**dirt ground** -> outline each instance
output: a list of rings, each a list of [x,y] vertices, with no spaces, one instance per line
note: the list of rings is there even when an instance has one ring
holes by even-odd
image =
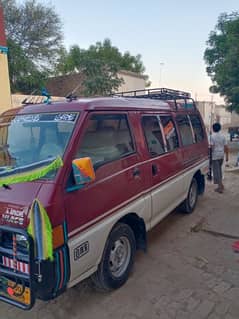
[[[38,301],[31,311],[26,312],[0,302],[0,319],[59,319],[63,318],[72,319],[124,319],[188,319],[239,319],[239,255],[232,250],[232,244],[239,239],[239,174],[226,172],[224,180],[226,189],[224,194],[214,193],[214,185],[208,181],[205,194],[199,198],[197,206],[193,214],[189,215],[184,215],[175,211],[148,234],[148,253],[138,252],[137,254],[134,268],[127,283],[120,289],[107,294],[98,292],[92,287],[89,279],[70,289],[56,299],[49,302]],[[231,165],[234,161],[235,153],[231,158]]]

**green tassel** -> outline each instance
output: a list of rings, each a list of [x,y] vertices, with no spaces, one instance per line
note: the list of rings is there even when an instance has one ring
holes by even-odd
[[[14,174],[14,175],[2,178],[0,178],[0,187],[4,185],[9,185],[18,183],[27,182],[39,179],[43,177],[47,174],[53,170],[55,170],[63,166],[63,162],[61,158],[57,157],[52,163],[42,168],[38,168],[28,172]]]
[[[28,232],[32,237],[34,241],[35,251],[35,257],[39,259],[39,256],[37,256],[37,247],[41,246],[42,247],[43,255],[40,259],[46,260],[48,259],[53,260],[53,245],[52,230],[52,226],[48,215],[45,209],[38,199],[35,199],[32,204],[30,212],[30,222],[27,229]],[[37,237],[36,233],[36,227],[37,227],[42,230],[41,231],[40,237]],[[34,208],[35,203],[37,204],[38,214],[39,212],[38,216],[35,216]]]

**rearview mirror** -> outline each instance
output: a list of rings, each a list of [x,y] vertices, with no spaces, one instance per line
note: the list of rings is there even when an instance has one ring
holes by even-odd
[[[76,185],[83,185],[90,182],[95,180],[95,174],[92,162],[90,158],[88,157],[83,157],[85,158],[75,159],[72,162],[73,173]]]

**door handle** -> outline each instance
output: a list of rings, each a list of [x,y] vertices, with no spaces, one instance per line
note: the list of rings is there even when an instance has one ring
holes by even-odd
[[[136,177],[140,175],[140,171],[138,167],[135,167],[133,170],[133,176]]]
[[[158,171],[158,168],[156,164],[153,164],[152,167],[152,175],[157,175]]]

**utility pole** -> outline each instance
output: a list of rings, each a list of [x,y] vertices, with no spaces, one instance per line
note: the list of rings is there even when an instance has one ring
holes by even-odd
[[[0,4],[0,112],[1,112],[11,107],[11,99],[10,84],[9,79],[8,60],[7,55],[8,51],[5,33],[4,23],[3,10]]]
[[[214,119],[212,118],[214,113],[213,110],[213,95],[211,95],[211,101],[210,105],[211,103],[210,117],[210,132],[212,128],[212,123]]]
[[[209,125],[209,167],[208,176],[207,176],[209,181],[213,180],[212,179],[212,148],[211,143],[212,133],[212,129],[213,117],[212,119],[213,111],[213,95],[211,95],[211,104],[210,102],[211,106],[210,114]]]
[[[160,64],[159,75],[159,86],[162,87],[163,86],[162,81],[162,69],[164,65],[164,62],[160,62],[159,66]]]

